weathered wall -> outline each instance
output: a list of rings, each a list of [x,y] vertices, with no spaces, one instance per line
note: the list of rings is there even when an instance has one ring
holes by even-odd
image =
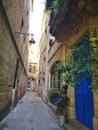
[[[66,24],[64,25],[62,31],[61,29],[61,34],[60,31],[58,37],[61,38],[62,43],[66,44],[68,46],[75,44],[82,38],[90,27],[94,27],[92,28],[98,27],[98,21],[97,23],[98,19],[98,15],[85,14],[85,16],[83,13],[80,19],[79,18],[76,18],[76,21],[73,21],[73,23]],[[78,29],[78,30],[77,34],[76,31],[75,33],[76,29]],[[79,21],[77,20],[79,19]]]
[[[75,119],[75,98],[74,91],[74,87],[70,87],[72,86],[68,87],[67,94],[68,97],[70,98],[68,106],[68,112],[67,110],[68,115],[68,119]],[[65,53],[66,57],[71,55],[72,54],[71,49],[69,49],[66,45],[66,49]]]
[[[50,52],[49,52],[50,53],[49,55],[51,56],[49,56],[48,65],[47,67],[48,67],[48,70],[51,71],[51,68],[56,61],[64,60],[65,58],[64,56],[65,56],[65,50],[64,50],[64,46],[61,45],[59,45],[59,47],[56,50],[53,50],[53,52],[51,51],[53,49],[51,48]],[[56,48],[56,44],[58,44],[57,42],[56,43],[54,43],[54,48]],[[63,55],[64,55],[64,56]]]
[[[98,130],[98,92],[97,90],[94,94],[94,112],[93,125],[94,130]]]
[[[49,41],[50,36],[49,31],[49,27],[48,25],[50,17],[49,12],[44,12],[44,14],[42,22],[42,37],[40,41],[39,48],[40,57],[39,66],[39,80],[38,84],[40,85],[38,87],[39,95],[40,93],[43,99],[44,101],[45,99],[45,98],[47,95],[47,90],[49,82],[48,81],[48,76],[49,72],[47,67],[48,63],[48,55]]]
[[[23,90],[25,89],[26,85],[26,71],[25,71],[23,66],[24,62],[24,55],[29,51],[25,50],[27,49],[26,45],[28,38],[20,37],[20,34],[18,37],[15,35],[15,31],[24,32],[25,30],[26,34],[28,32],[29,22],[29,1],[25,0],[19,1],[7,0],[4,0],[0,1],[0,121],[10,110],[12,98],[14,99],[15,93],[12,95],[13,86],[14,88],[17,93],[17,100],[20,92],[20,85],[23,85]],[[18,65],[16,69],[16,66],[18,60]],[[17,69],[17,73],[15,75],[15,73]],[[26,63],[26,58],[25,61]],[[23,80],[22,82],[20,81]]]
[[[5,1],[7,0],[2,0],[6,13],[8,17],[8,19],[12,28],[13,31],[19,31],[19,32],[21,31],[28,32],[29,26],[29,19],[27,18],[29,18],[30,4],[29,6],[30,2],[29,0],[20,0],[22,1],[16,0],[18,1],[9,0]]]
[[[0,121],[4,115],[9,112],[10,108],[11,96],[13,84],[15,71],[16,63],[18,57],[16,52],[15,49],[15,45],[14,47],[12,36],[10,34],[8,23],[3,10],[1,2],[0,3]]]
[[[7,0],[2,0],[2,1],[6,14],[11,28],[15,39],[22,58],[22,60],[26,61],[27,57],[27,54],[26,57],[24,55],[29,52],[27,52],[28,46],[28,39],[29,37],[25,35],[24,37],[24,35],[16,34],[16,32],[27,33],[28,33],[29,29],[29,24],[30,8],[30,0],[20,0],[22,1],[16,0],[18,1],[9,0],[5,1]],[[27,67],[27,65],[24,66]]]

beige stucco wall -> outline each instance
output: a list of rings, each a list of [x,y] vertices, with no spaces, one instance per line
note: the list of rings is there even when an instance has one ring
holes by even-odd
[[[97,91],[95,92],[94,93],[94,113],[93,124],[94,130],[98,130],[98,91]]]
[[[75,95],[74,91],[74,87],[69,86],[68,88],[67,95],[69,97],[68,110],[68,118],[71,119],[75,119],[75,97],[74,93]],[[66,49],[66,57],[71,55],[72,54],[71,49],[70,50],[67,46]]]
[[[67,95],[70,99],[69,98],[68,109],[68,118],[73,119],[75,119],[75,98],[74,91],[74,87],[69,87],[67,93],[69,95]]]
[[[48,69],[50,72],[51,68],[56,61],[64,60],[65,59],[63,55],[65,55],[64,45],[62,46],[61,44],[58,49],[51,54],[51,59],[49,59],[48,64]],[[55,46],[55,45],[54,44],[54,46]]]

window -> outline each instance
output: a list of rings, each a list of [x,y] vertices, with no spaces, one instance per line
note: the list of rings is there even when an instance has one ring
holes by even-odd
[[[24,25],[24,21],[22,16],[21,28],[21,32],[22,30]]]
[[[32,65],[29,65],[29,72],[32,72]]]

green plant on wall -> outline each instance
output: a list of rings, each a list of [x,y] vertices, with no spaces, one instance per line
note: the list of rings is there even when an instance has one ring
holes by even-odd
[[[59,14],[59,12],[62,8],[64,4],[64,2],[67,0],[53,0],[52,4],[51,5],[51,6],[57,14],[58,12]]]
[[[66,83],[66,85],[74,87],[76,85],[74,84],[79,84],[81,79],[81,73],[88,71],[86,72],[89,72],[84,75],[85,78],[89,78],[92,74],[92,77],[93,81],[90,86],[92,89],[94,91],[98,89],[98,37],[97,30],[95,29],[89,29],[89,37],[87,37],[85,38],[85,42],[90,43],[88,44],[81,44],[81,45],[77,47],[77,46],[71,48],[72,50],[72,55],[67,57],[65,61],[62,61],[57,64],[56,65],[56,69],[64,72],[66,74],[62,76],[62,81],[65,81]],[[78,75],[78,79],[77,77]]]
[[[64,3],[68,0],[55,0],[48,2],[48,0],[46,0],[46,9],[48,10],[52,10],[50,9],[55,10],[53,11],[57,14],[59,14],[62,9],[64,5]]]

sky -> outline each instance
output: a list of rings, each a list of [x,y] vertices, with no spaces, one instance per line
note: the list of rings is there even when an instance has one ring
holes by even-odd
[[[33,62],[37,62],[38,60],[38,47],[41,36],[41,28],[43,15],[44,7],[45,6],[43,1],[45,0],[34,0],[34,7],[33,12],[30,12],[30,33],[33,34],[34,34],[34,39],[36,43],[32,45],[31,46],[29,52],[29,61]]]
[[[44,8],[44,4],[43,0],[34,0],[34,9],[30,16],[30,27],[31,25],[30,29],[30,33],[33,33],[34,34],[34,38],[36,42],[39,42],[39,40],[41,36],[41,27],[42,19]]]

